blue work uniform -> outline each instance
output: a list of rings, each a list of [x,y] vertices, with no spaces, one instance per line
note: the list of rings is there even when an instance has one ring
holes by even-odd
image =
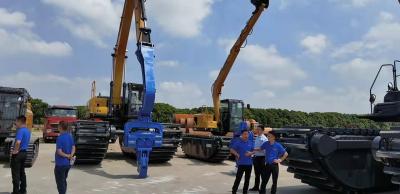
[[[14,145],[14,149],[15,147],[15,142],[20,141],[20,146],[17,154],[13,154],[11,158],[11,163],[10,165],[12,174],[13,192],[14,193],[26,193],[26,189],[27,185],[26,180],[25,166],[25,162],[27,157],[27,149],[28,149],[31,136],[31,133],[28,128],[24,127],[18,129],[16,135]]]
[[[252,157],[250,156],[246,156],[247,151],[248,152],[252,152],[254,149],[254,142],[249,140],[245,141],[243,139],[239,139],[234,142],[234,143],[231,148],[235,150],[239,155],[239,159],[237,161],[238,169],[233,187],[232,188],[232,192],[235,193],[237,192],[240,182],[243,176],[244,173],[245,175],[245,180],[243,188],[244,193],[248,191],[252,168]]]
[[[274,160],[276,160],[283,156],[286,152],[286,151],[283,146],[279,143],[275,142],[271,145],[270,142],[265,142],[261,147],[262,150],[265,150],[265,171],[264,169],[261,175],[262,177],[262,182],[260,190],[260,193],[265,193],[266,189],[266,186],[272,174],[272,177],[273,181],[271,189],[271,194],[275,194],[277,190],[277,186],[279,173],[279,164],[274,163]]]
[[[232,149],[234,149],[239,155],[240,156],[237,162],[238,165],[252,165],[252,157],[250,156],[246,156],[247,151],[248,152],[252,152],[254,149],[254,144],[253,142],[249,140],[245,141],[241,139],[239,139],[232,145]]]
[[[55,163],[56,165],[54,171],[57,187],[59,194],[66,194],[67,188],[67,179],[70,168],[70,161],[68,158],[61,156],[57,153],[57,150],[61,149],[65,154],[71,154],[72,152],[73,146],[75,146],[75,144],[71,134],[63,131],[57,139],[56,144]]]
[[[19,146],[19,151],[26,151],[28,148],[31,136],[31,133],[28,128],[24,127],[19,129],[18,130],[15,139],[15,141],[21,141],[20,148]]]
[[[270,142],[265,142],[260,148],[262,149],[260,150],[265,150],[265,163],[268,164],[273,164],[274,162],[274,160],[276,160],[283,156],[284,155],[286,151],[280,143],[276,142],[274,142],[271,146]]]
[[[58,154],[57,155],[57,150],[61,149],[65,154],[70,154],[72,153],[72,149],[75,144],[71,134],[66,132],[62,133],[61,133],[56,142],[56,147],[55,162],[56,166],[70,166],[70,162],[68,158],[63,157]]]

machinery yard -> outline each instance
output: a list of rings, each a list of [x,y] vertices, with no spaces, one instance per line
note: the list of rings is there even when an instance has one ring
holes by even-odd
[[[69,174],[68,183],[68,189],[69,193],[89,194],[116,194],[125,193],[140,194],[144,193],[155,194],[218,194],[231,193],[231,186],[235,176],[230,174],[234,166],[234,162],[230,161],[226,161],[220,164],[211,164],[193,159],[186,159],[180,150],[170,163],[150,165],[149,172],[150,176],[146,179],[138,179],[135,170],[136,166],[135,161],[126,157],[121,153],[117,144],[113,144],[110,148],[108,153],[101,165],[79,165],[74,167]],[[55,144],[41,144],[40,154],[35,164],[34,168],[27,169],[28,185],[31,194],[52,193],[57,193],[56,189],[53,171],[54,161]],[[330,192],[325,192],[301,183],[298,179],[294,179],[291,173],[286,172],[286,167],[281,166],[281,176],[279,181],[280,193],[285,194],[330,194]],[[0,160],[0,194],[7,194],[11,189],[11,174],[7,162]],[[394,194],[399,192],[387,192],[381,194]]]
[[[7,8],[0,7],[0,46],[20,41],[15,47],[31,47],[22,41],[33,39],[36,47],[45,48],[58,45],[64,53],[45,63],[67,63],[47,80],[25,66],[15,66],[20,79],[2,75],[0,81],[0,194],[45,194],[50,193],[95,194],[183,194],[266,193],[265,182],[269,193],[273,180],[272,193],[291,194],[374,194],[400,194],[400,93],[397,55],[400,27],[392,8],[372,14],[364,11],[377,21],[367,21],[357,15],[347,16],[368,4],[371,11],[377,1],[351,1],[353,7],[349,9],[350,4],[333,6],[330,18],[301,18],[311,11],[320,17],[319,7],[307,8],[311,5],[282,3],[277,7],[276,1],[264,0],[246,0],[246,9],[228,12],[231,2],[216,0],[205,0],[202,6],[194,5],[193,9],[205,9],[203,16],[193,16],[200,24],[210,14],[214,3],[219,10],[211,15],[216,18],[196,27],[185,24],[194,23],[185,19],[190,15],[184,2],[149,0],[82,0],[82,7],[65,0],[41,0],[42,4],[58,8],[36,16],[37,10],[26,12],[38,18],[62,13],[69,20],[59,16],[46,28],[35,33],[59,34],[67,39],[48,44],[32,31],[42,23],[32,21],[10,1]],[[279,18],[293,12],[291,6],[304,9],[295,25]],[[18,56],[35,57],[49,52],[23,48]],[[12,64],[20,60],[0,51],[0,60]],[[60,25],[72,31],[70,36],[51,29]],[[111,50],[112,64],[104,62],[105,48]],[[83,22],[87,16],[94,25],[74,26],[73,22]],[[46,88],[58,80],[70,87]],[[332,14],[337,12],[352,21],[346,24]],[[339,21],[332,22],[332,29],[323,27],[322,19]],[[182,14],[172,18],[185,20],[169,21],[164,12],[168,14]],[[85,41],[94,41],[92,45],[72,40],[88,36]],[[166,30],[167,22],[180,24],[172,30]],[[188,36],[172,33],[180,29],[193,34]],[[310,21],[322,24],[313,28],[304,28]],[[294,35],[285,25],[301,29]],[[262,178],[261,188],[255,181],[255,173]],[[364,23],[377,23],[365,29],[359,27]],[[80,66],[78,71],[66,71],[62,68],[78,69],[71,63]],[[246,182],[242,180],[238,191],[239,179],[245,173]],[[44,87],[54,94],[43,94]],[[108,27],[90,30],[107,23]],[[175,41],[185,38],[194,42]],[[255,186],[247,192],[250,174],[250,187]],[[341,1],[326,1],[330,5]],[[33,55],[23,55],[28,49]],[[67,74],[77,76],[67,80]],[[272,38],[270,33],[281,35]],[[42,77],[45,81],[33,82]],[[316,66],[304,66],[311,62]],[[68,96],[56,91],[63,90]],[[211,88],[211,94],[204,92]],[[98,68],[88,65],[97,64]]]

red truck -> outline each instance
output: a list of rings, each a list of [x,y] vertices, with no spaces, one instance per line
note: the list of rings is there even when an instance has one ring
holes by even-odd
[[[49,106],[46,112],[44,123],[43,135],[43,139],[46,143],[51,141],[55,141],[56,139],[59,135],[58,125],[60,121],[64,121],[69,123],[76,122],[77,120],[77,110],[75,107],[69,106],[56,105],[52,106]]]

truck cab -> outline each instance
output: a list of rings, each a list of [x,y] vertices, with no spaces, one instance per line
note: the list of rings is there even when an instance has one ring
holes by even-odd
[[[77,120],[77,111],[76,107],[55,105],[56,106],[49,106],[46,112],[44,120],[43,136],[43,140],[46,142],[55,141],[59,135],[59,133],[58,126],[61,121],[64,121],[69,123],[76,122]]]

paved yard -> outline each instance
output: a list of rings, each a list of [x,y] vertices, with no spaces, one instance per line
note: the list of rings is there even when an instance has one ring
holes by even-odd
[[[230,161],[220,164],[211,164],[191,159],[185,158],[182,153],[178,153],[176,157],[168,163],[157,165],[151,165],[149,172],[150,176],[146,179],[137,179],[137,174],[134,160],[124,157],[119,151],[119,145],[112,145],[106,158],[101,165],[93,166],[88,165],[84,166],[76,166],[71,170],[69,180],[69,194],[146,194],[219,194],[230,193],[234,178],[231,173],[234,168],[234,163]],[[53,173],[55,144],[41,144],[40,155],[33,168],[27,170],[28,178],[28,190],[30,194],[56,194],[56,187]],[[292,174],[287,173],[285,167],[281,167],[281,173],[279,183],[279,193],[286,194],[329,194],[300,183],[298,180],[293,178]],[[3,160],[0,163],[0,194],[10,193],[11,189],[11,175],[8,163]],[[393,192],[389,194],[399,193]]]

